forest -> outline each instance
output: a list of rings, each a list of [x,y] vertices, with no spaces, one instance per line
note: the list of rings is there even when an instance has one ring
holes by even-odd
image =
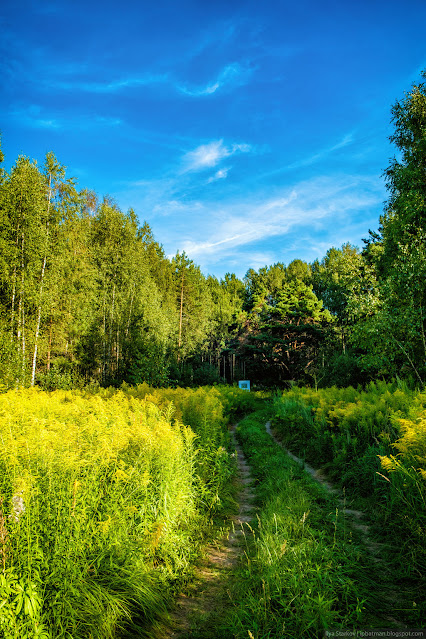
[[[242,281],[229,272],[222,280],[204,273],[183,251],[169,259],[146,221],[142,225],[133,209],[123,213],[112,198],[80,188],[51,151],[42,166],[22,155],[0,178],[0,633],[5,639],[172,639],[224,639],[319,638],[326,632],[388,627],[395,633],[421,627],[426,617],[426,338],[423,305],[426,299],[426,75],[392,107],[396,154],[384,174],[389,195],[376,231],[367,229],[362,249],[347,243],[311,263],[299,259],[248,270]],[[179,597],[191,600],[210,589],[213,604],[181,627],[175,613]],[[208,553],[236,555],[231,567],[206,579]],[[237,388],[239,379],[250,379],[254,393]],[[252,474],[243,487],[243,469]]]
[[[52,152],[47,153],[42,166],[22,155],[9,170],[0,173],[0,346],[0,380],[4,388],[39,385],[45,388],[67,388],[95,382],[103,386],[143,382],[158,386],[197,385],[248,378],[260,387],[286,388],[295,383],[323,386],[365,383],[377,378],[407,377],[423,384],[426,372],[426,342],[423,305],[425,297],[426,88],[421,82],[392,107],[396,156],[383,174],[389,194],[377,231],[367,231],[362,249],[348,243],[339,248],[331,247],[322,259],[309,264],[297,259],[287,265],[279,263],[248,271],[242,281],[230,272],[222,279],[204,274],[184,252],[169,259],[147,223],[140,223],[133,209],[123,213],[113,199],[80,188]]]

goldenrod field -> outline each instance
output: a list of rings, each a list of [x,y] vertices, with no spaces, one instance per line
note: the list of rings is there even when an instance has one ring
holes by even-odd
[[[363,508],[376,526],[372,533],[387,535],[382,554],[388,566],[388,586],[404,591],[399,613],[404,623],[419,624],[424,617],[426,421],[425,393],[379,382],[364,389],[322,389],[295,388],[271,398],[230,387],[210,387],[195,389],[154,389],[145,384],[133,387],[47,392],[33,388],[0,393],[0,639],[118,639],[161,636],[165,618],[176,594],[191,580],[194,563],[211,531],[214,518],[223,518],[231,500],[235,458],[230,453],[226,416],[252,413],[236,430],[254,473],[258,507],[253,540],[247,542],[242,564],[230,586],[232,604],[211,627],[209,637],[246,637],[297,636],[316,637],[325,627],[360,628],[367,623],[384,623],[373,611],[390,602],[376,600],[375,589],[382,579],[379,567],[374,574],[365,552],[353,537],[336,505],[295,466],[264,430],[269,419],[288,447],[323,468],[350,501]]]
[[[219,393],[212,389],[159,391],[143,386],[113,390],[44,392],[33,388],[0,394],[0,636],[6,638],[104,638],[141,633],[155,622],[175,588],[186,578],[192,560],[197,552],[212,513],[220,504],[220,497],[232,472],[231,459],[223,446],[227,437]]]
[[[389,383],[379,381],[368,385],[363,389],[330,387],[316,391],[308,388],[295,388],[275,398],[273,422],[277,432],[290,449],[315,464],[324,468],[329,476],[355,498],[363,498],[366,502],[362,506],[370,509],[379,530],[386,530],[392,543],[389,560],[394,562],[401,574],[400,580],[420,580],[417,586],[425,606],[424,585],[426,562],[426,395],[425,390],[411,390],[401,381]]]

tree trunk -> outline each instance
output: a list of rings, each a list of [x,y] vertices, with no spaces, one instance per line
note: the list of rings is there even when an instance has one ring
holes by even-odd
[[[420,307],[421,327],[421,334],[422,338],[423,350],[425,358],[426,358],[426,340],[424,326],[423,311],[421,302],[420,301],[419,307]]]
[[[103,357],[101,371],[101,381],[103,382],[105,381],[106,373],[105,375],[106,367],[106,292],[104,292],[103,315]]]
[[[25,322],[24,301],[22,304],[22,384],[25,384],[25,377],[26,357],[26,350],[25,329]]]
[[[37,357],[38,347],[38,341],[40,330],[41,321],[42,305],[42,299],[44,276],[47,258],[45,254],[43,261],[41,276],[41,279],[39,295],[39,303],[35,336],[34,348],[32,366],[31,382],[31,386],[34,386],[35,382],[35,377]]]
[[[134,299],[134,286],[133,288],[130,301],[129,312],[127,324],[125,334],[126,339],[127,337],[129,332],[131,320],[132,311]]]
[[[47,353],[47,357],[46,370],[50,372],[51,362],[51,354],[52,334],[52,325],[53,323],[52,316],[50,316],[49,333],[48,349]]]
[[[46,266],[49,241],[49,221],[50,209],[52,193],[51,188],[52,175],[50,172],[49,177],[49,187],[47,209],[45,250],[42,267],[40,280],[39,301],[34,347],[31,380],[31,386],[34,386],[35,382],[35,376],[37,359],[38,345],[38,340],[40,331],[42,308],[42,298],[44,281],[45,269]]]
[[[13,278],[12,298],[11,301],[11,321],[10,330],[11,342],[13,343],[14,326],[15,322],[15,309],[16,287],[16,266],[14,267]]]
[[[112,299],[112,303],[110,317],[109,333],[107,350],[108,356],[108,371],[110,375],[112,374],[113,364],[112,365],[113,347],[113,343],[112,336],[113,326],[115,307],[115,282],[113,288]]]
[[[119,354],[120,350],[119,345],[119,327],[117,326],[116,345],[116,376],[117,376],[119,368]]]
[[[24,301],[24,284],[25,280],[24,259],[24,233],[22,233],[21,238],[21,278],[19,294],[17,327],[17,337],[18,349],[21,348],[21,368],[22,376],[21,383],[24,384],[25,380],[25,324]],[[19,377],[16,382],[19,384]]]

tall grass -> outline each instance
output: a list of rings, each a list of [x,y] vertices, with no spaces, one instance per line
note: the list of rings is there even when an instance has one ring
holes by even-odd
[[[350,387],[345,389],[330,388],[317,391],[306,388],[296,388],[275,397],[273,425],[278,435],[292,451],[312,462],[317,467],[322,466],[331,478],[355,498],[361,497],[376,525],[376,534],[381,535],[386,532],[385,542],[391,547],[387,557],[395,578],[415,590],[415,604],[411,612],[406,611],[409,619],[416,623],[426,615],[426,554],[425,549],[426,527],[426,413],[424,409],[426,402],[426,393],[411,390],[398,383],[371,382],[365,390]]]
[[[393,533],[402,539],[401,548],[404,556],[410,560],[405,562],[405,575],[420,575],[424,585],[426,580],[426,425],[426,411],[422,411],[419,415],[410,419],[398,419],[402,436],[392,444],[393,453],[388,455],[380,456],[383,478],[387,480],[387,487],[389,492],[388,507],[386,513],[386,524]],[[422,598],[425,613],[426,611],[425,592]]]
[[[258,511],[254,526],[254,537],[247,535],[248,543],[238,579],[231,592],[233,610],[223,627],[221,636],[262,639],[270,637],[320,637],[326,629],[359,627],[363,619],[363,601],[365,593],[354,581],[359,571],[359,553],[357,548],[345,534],[336,516],[336,509],[321,488],[317,487],[268,435],[265,430],[268,411],[248,416],[238,425],[237,434],[255,476]]]
[[[221,487],[226,486],[233,468],[222,444],[227,440],[219,395],[206,391],[195,391],[196,401],[187,390],[162,395],[148,388],[119,390],[43,392],[35,390],[11,391],[0,396],[0,633],[6,639],[41,638],[112,638],[126,633],[130,636],[150,636],[159,614],[165,611],[172,592],[189,572],[211,514],[220,502]]]
[[[400,389],[397,384],[378,382],[369,384],[366,390],[350,388],[341,389],[333,387],[316,391],[310,388],[294,388],[290,391],[285,392],[275,398],[273,426],[283,440],[293,451],[317,465],[325,466],[332,478],[339,481],[348,489],[353,489],[366,496],[373,493],[383,482],[374,475],[380,467],[377,455],[385,455],[389,450],[390,444],[396,440],[401,432],[397,418],[407,416],[415,404],[421,407],[424,397],[411,391]]]
[[[215,387],[220,393],[220,394],[226,415],[232,420],[239,418],[252,412],[260,409],[264,403],[270,396],[270,392],[261,391],[249,392],[234,386],[227,386],[223,385]]]

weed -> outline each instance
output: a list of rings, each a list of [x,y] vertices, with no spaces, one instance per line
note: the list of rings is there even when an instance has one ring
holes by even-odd
[[[42,391],[35,389],[12,391],[0,395],[0,496],[0,545],[2,613],[0,623],[0,635],[6,639],[26,637],[84,638],[103,639],[116,637],[120,632],[146,634],[166,608],[174,592],[187,577],[209,527],[212,514],[222,508],[224,492],[234,467],[226,448],[227,436],[220,397],[217,391],[156,390],[145,387],[115,389]]]

